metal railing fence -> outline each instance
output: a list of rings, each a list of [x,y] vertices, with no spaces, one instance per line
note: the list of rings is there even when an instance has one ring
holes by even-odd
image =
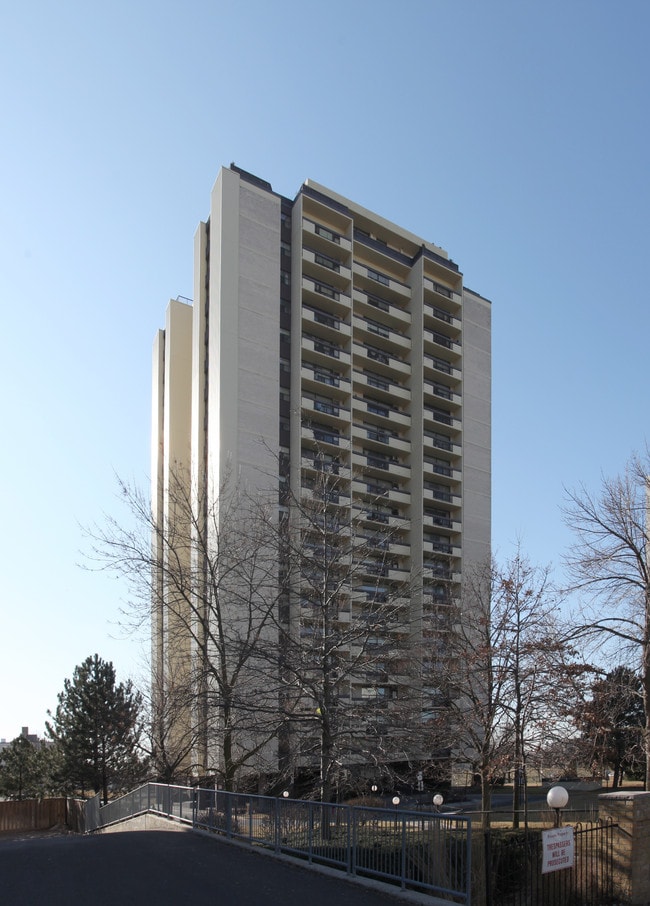
[[[471,820],[463,816],[415,811],[335,804],[149,783],[102,807],[88,824],[89,831],[147,812],[186,823],[198,829],[303,859],[310,863],[326,865],[353,875],[381,880],[410,889],[424,891],[469,906],[471,899]]]

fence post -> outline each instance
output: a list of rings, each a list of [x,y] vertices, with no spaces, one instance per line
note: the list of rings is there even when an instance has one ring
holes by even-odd
[[[402,813],[401,820],[402,824],[401,833],[401,884],[403,890],[406,886],[406,817],[404,813]]]
[[[466,906],[471,906],[471,896],[472,858],[472,823],[471,818],[468,818],[466,825],[467,831],[467,860],[466,883]]]
[[[627,900],[634,906],[650,902],[650,864],[647,856],[650,845],[650,792],[613,792],[599,795],[599,809],[601,817],[605,820],[610,819],[616,826],[613,844],[615,868],[613,872],[614,894]]]
[[[314,829],[314,803],[310,800],[308,811],[308,839],[309,861],[311,864],[313,857]]]
[[[346,822],[347,830],[346,834],[347,862],[347,872],[352,874],[352,863],[353,859],[352,842],[352,829],[351,825],[352,821],[352,810],[350,806],[346,806]]]
[[[485,866],[483,875],[483,879],[485,887],[485,900],[486,906],[493,906],[492,895],[492,858],[491,835],[491,828],[489,827],[483,830],[484,842],[484,862]],[[471,882],[469,886],[471,887]]]
[[[280,801],[277,797],[274,801],[275,823],[275,852],[279,853],[280,851]]]

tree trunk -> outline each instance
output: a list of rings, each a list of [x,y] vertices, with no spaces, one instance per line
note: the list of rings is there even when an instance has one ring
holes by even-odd
[[[481,822],[481,826],[484,831],[488,830],[490,826],[491,813],[491,788],[488,777],[488,771],[483,767],[480,772],[481,784],[481,809],[482,815]]]
[[[235,767],[232,754],[233,750],[232,730],[225,730],[223,736],[223,760],[224,782],[224,787],[228,792],[232,792],[234,788],[235,772]]]
[[[520,824],[519,818],[520,804],[520,772],[521,770],[519,764],[516,764],[514,771],[513,784],[513,794],[512,817],[512,827],[515,829],[519,828]]]
[[[644,791],[650,791],[650,590],[646,586],[645,607],[645,634],[642,655],[642,673],[643,703],[645,711],[644,741],[645,771]]]

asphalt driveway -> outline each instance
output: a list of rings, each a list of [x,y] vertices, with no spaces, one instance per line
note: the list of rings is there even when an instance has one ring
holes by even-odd
[[[5,906],[137,906],[210,903],[216,906],[289,906],[396,906],[403,898],[358,885],[341,876],[326,875],[261,853],[191,833],[175,833],[148,830],[85,836],[69,835],[0,840],[0,902]]]

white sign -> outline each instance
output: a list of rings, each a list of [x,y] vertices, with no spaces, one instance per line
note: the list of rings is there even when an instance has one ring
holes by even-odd
[[[542,832],[542,874],[573,867],[574,863],[574,827],[563,827]]]

